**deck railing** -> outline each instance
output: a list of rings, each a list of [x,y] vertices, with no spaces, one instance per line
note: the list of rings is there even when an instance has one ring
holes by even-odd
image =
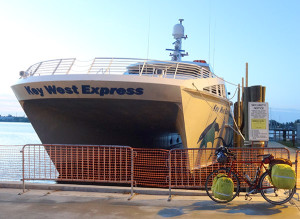
[[[192,63],[187,63],[179,62],[138,59],[122,58],[97,58],[87,61],[81,61],[74,58],[69,58],[65,59],[50,60],[37,63],[29,67],[26,71],[21,73],[21,77],[25,78],[29,76],[51,75],[70,74],[134,74],[140,76],[146,76],[168,78],[186,79],[187,78],[210,78],[216,76],[206,68]]]

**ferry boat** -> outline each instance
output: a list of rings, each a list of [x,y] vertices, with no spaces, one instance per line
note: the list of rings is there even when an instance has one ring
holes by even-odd
[[[122,58],[95,58],[89,62],[82,62],[74,58],[52,60],[39,62],[31,66],[25,71],[21,71],[19,81],[13,85],[12,89],[40,139],[43,144],[72,144],[95,145],[123,145],[141,148],[206,148],[217,147],[223,139],[227,143],[231,140],[232,132],[227,126],[230,115],[230,102],[227,97],[224,80],[212,73],[208,64],[204,60],[182,61],[182,57],[189,55],[181,49],[182,39],[186,39],[181,19],[173,28],[174,44],[174,49],[170,49],[172,61]]]

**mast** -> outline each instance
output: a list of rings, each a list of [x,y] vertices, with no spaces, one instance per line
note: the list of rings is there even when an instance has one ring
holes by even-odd
[[[173,29],[173,33],[172,34],[175,40],[177,40],[172,44],[174,45],[174,49],[165,49],[168,51],[173,51],[173,53],[170,53],[170,56],[173,58],[170,60],[175,61],[181,61],[181,58],[185,56],[189,56],[187,55],[189,54],[184,52],[186,51],[181,49],[182,43],[182,39],[186,39],[187,37],[187,35],[184,35],[184,26],[182,25],[182,21],[184,21],[184,19],[179,19],[179,24],[174,25]]]

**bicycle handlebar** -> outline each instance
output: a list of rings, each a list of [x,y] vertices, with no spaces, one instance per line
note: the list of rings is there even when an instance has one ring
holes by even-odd
[[[216,148],[215,155],[216,155],[220,152],[221,152],[227,155],[232,156],[233,156],[233,157],[236,161],[236,155],[232,152],[225,146],[220,146],[217,150]]]

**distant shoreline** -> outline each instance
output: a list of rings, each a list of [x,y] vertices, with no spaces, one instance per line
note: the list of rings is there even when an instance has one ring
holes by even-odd
[[[7,116],[0,116],[0,122],[19,122],[30,123],[29,119],[26,117],[17,117],[9,115]]]
[[[30,121],[3,121],[1,120],[0,122],[13,122],[11,123],[15,122],[26,123],[30,123]]]

